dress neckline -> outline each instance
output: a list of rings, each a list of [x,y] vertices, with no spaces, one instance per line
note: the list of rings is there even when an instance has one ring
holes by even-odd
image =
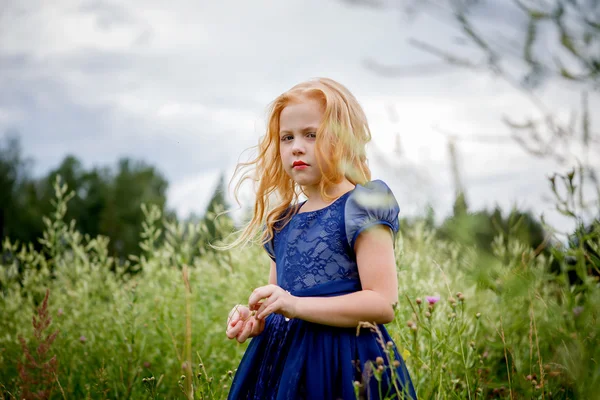
[[[355,190],[357,185],[354,185],[356,186],[352,189],[346,192],[334,200],[326,206],[318,209],[308,211],[298,212],[307,200],[306,200],[302,202],[297,205],[296,212],[294,215],[295,216],[307,214],[312,214],[320,212],[326,210],[331,207],[343,198],[346,197]]]

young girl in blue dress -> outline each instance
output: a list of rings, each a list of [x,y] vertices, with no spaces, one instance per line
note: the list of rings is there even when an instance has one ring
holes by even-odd
[[[371,137],[365,114],[354,96],[342,85],[330,79],[305,81],[277,97],[270,108],[267,131],[259,146],[257,159],[237,166],[252,168],[244,177],[255,181],[256,200],[252,219],[233,245],[244,244],[259,236],[271,260],[268,284],[255,289],[248,298],[248,306],[237,305],[229,314],[226,335],[241,343],[252,338],[234,377],[229,395],[229,399],[296,399],[417,398],[405,365],[384,325],[394,319],[394,305],[398,299],[398,285],[393,240],[398,229],[399,206],[388,186],[380,180],[371,181],[365,148]],[[299,202],[300,193],[307,197],[307,201]],[[362,327],[361,322],[370,322],[372,327]]]

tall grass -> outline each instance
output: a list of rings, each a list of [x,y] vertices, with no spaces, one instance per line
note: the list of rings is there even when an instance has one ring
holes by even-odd
[[[260,247],[217,253],[198,248],[206,226],[165,220],[156,206],[143,206],[146,217],[140,245],[144,252],[123,265],[110,257],[107,248],[108,238],[82,235],[64,218],[71,193],[57,180],[55,210],[44,222],[43,248],[39,253],[30,245],[4,241],[0,275],[0,398],[82,398],[224,399],[246,345],[225,339],[225,317],[233,305],[246,302],[253,288],[264,283],[268,275],[268,258]],[[584,247],[558,251],[555,256],[543,255],[508,236],[495,239],[493,258],[480,258],[475,250],[436,239],[435,232],[424,224],[416,224],[398,236],[396,250],[401,295],[394,322],[388,326],[405,359],[421,399],[536,398],[595,399],[600,385],[600,361],[599,324],[600,287],[597,278],[584,272],[578,285],[569,284],[565,257],[560,256],[568,252],[586,262]],[[548,272],[552,258],[561,264],[561,273]],[[584,241],[597,249],[600,232]]]

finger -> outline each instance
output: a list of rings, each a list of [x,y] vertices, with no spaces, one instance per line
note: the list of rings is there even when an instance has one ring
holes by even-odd
[[[238,311],[240,320],[245,321],[250,317],[250,313],[251,313],[248,307],[244,306],[241,306]]]
[[[257,313],[256,318],[257,319],[262,320],[272,313],[276,312],[279,308],[281,302],[277,299],[271,304],[266,307],[261,313]]]
[[[240,343],[242,343],[246,341],[250,334],[251,333],[254,321],[253,320],[249,320],[245,325],[244,329],[236,336],[236,340]]]
[[[260,321],[259,319],[259,333],[263,333],[261,332],[265,329],[266,321],[265,319],[261,319]]]
[[[227,330],[226,334],[229,339],[231,339],[235,338],[244,327],[245,324],[241,321],[240,322],[235,324],[235,326],[230,325]]]
[[[248,302],[249,309],[253,309],[259,301],[270,296],[278,286],[274,285],[266,285],[268,286],[263,286],[255,289],[250,296]]]
[[[239,305],[234,306],[229,313],[227,319],[227,324],[238,319],[239,319],[239,308],[241,305],[237,304]]]
[[[256,321],[253,326],[252,335],[253,336],[258,336],[264,329],[265,323],[264,319],[262,320],[256,320]]]
[[[273,293],[269,298],[262,302],[262,304],[258,308],[255,315],[256,319],[260,319],[259,315],[264,312],[264,310],[276,301],[279,297],[278,293]]]
[[[228,333],[233,337],[234,337],[244,328],[245,322],[246,321],[240,320],[236,320],[238,321],[234,321],[227,325],[227,328],[226,333]]]

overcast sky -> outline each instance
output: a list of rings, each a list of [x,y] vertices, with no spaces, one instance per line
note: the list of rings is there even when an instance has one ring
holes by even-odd
[[[38,176],[57,166],[67,154],[74,154],[88,167],[95,165],[116,166],[117,158],[128,156],[154,164],[169,180],[168,204],[184,217],[191,211],[202,213],[221,170],[229,176],[242,151],[256,144],[264,131],[265,107],[274,97],[302,80],[319,76],[335,78],[353,91],[367,112],[374,138],[369,150],[373,177],[383,179],[393,188],[404,215],[420,214],[429,202],[440,216],[451,210],[454,190],[445,134],[502,136],[508,140],[483,143],[465,140],[457,141],[461,175],[472,208],[516,205],[539,214],[552,208],[543,198],[550,194],[546,177],[559,167],[551,162],[532,158],[509,138],[510,132],[501,121],[503,114],[519,119],[536,115],[533,107],[513,88],[492,76],[449,67],[422,67],[437,62],[436,58],[408,44],[408,38],[417,37],[444,48],[456,43],[454,30],[441,19],[422,14],[408,18],[401,10],[350,6],[339,1],[320,0],[128,1],[35,0],[27,1],[8,0],[0,6],[0,134],[12,128],[20,132],[24,153],[35,161],[33,172]],[[494,21],[488,27],[509,36],[522,21],[500,8],[483,10],[481,16]],[[579,100],[556,86],[545,90],[544,100],[562,114]],[[381,76],[366,66],[365,59],[388,65],[416,66],[400,77]]]

